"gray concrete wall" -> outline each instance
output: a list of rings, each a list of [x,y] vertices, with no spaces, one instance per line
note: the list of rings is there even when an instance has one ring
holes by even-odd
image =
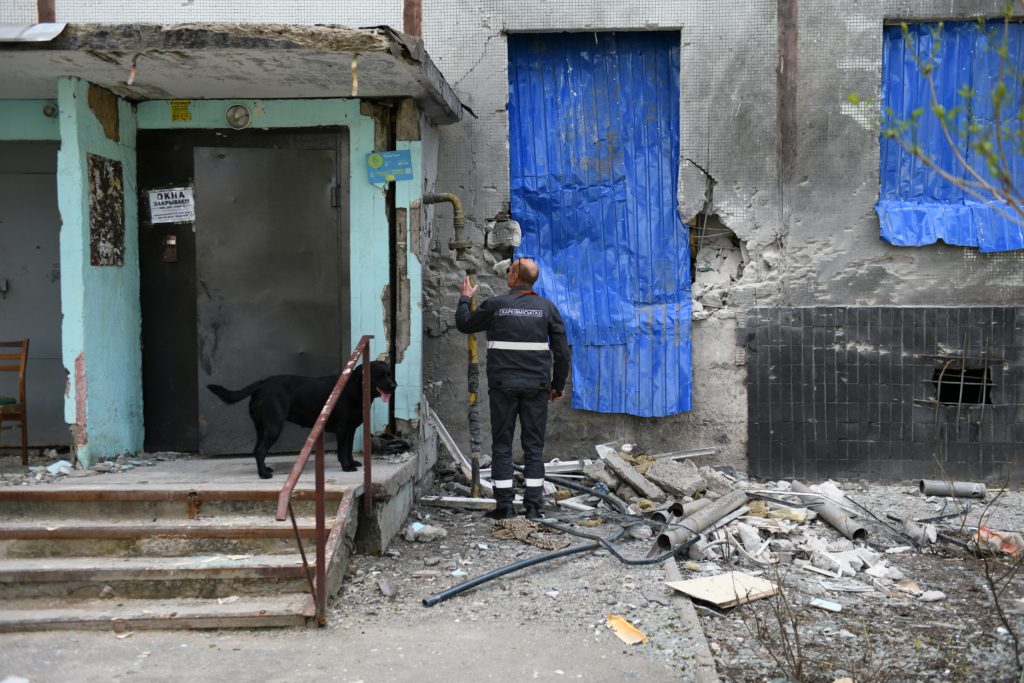
[[[681,44],[680,215],[687,221],[707,217],[696,260],[693,387],[695,409],[689,414],[655,420],[572,411],[564,402],[553,409],[549,439],[551,456],[592,455],[592,443],[621,439],[636,440],[654,450],[716,445],[722,449],[721,461],[743,467],[746,450],[746,373],[737,356],[736,323],[753,306],[856,305],[954,306],[1019,304],[1024,298],[1024,253],[990,254],[954,247],[895,248],[881,241],[873,205],[878,196],[878,108],[882,28],[885,21],[951,19],[998,15],[1001,0],[869,0],[853,3],[830,0],[633,0],[423,0],[423,31],[428,51],[461,99],[480,117],[424,134],[424,160],[436,153],[439,173],[424,183],[439,192],[456,192],[464,201],[471,238],[482,245],[486,223],[507,206],[509,189],[506,32],[679,29]],[[465,339],[451,327],[461,270],[446,247],[451,235],[449,208],[426,210],[423,229],[429,251],[424,278],[424,382],[429,400],[457,439],[466,444]],[[401,0],[372,4],[325,0],[286,7],[270,0],[234,0],[214,4],[163,0],[130,6],[110,0],[58,4],[58,21],[233,21],[401,26]],[[0,19],[17,22],[35,18],[35,2],[16,0],[0,10]],[[504,291],[501,278],[484,277],[481,295]],[[480,268],[489,272],[494,255],[477,254]],[[850,91],[866,100],[856,107],[845,100]],[[715,180],[711,194],[702,168]]]
[[[787,0],[622,3],[604,0],[553,3],[542,0],[424,0],[424,33],[427,49],[460,97],[479,116],[440,130],[438,191],[458,193],[464,201],[471,239],[483,245],[485,224],[506,207],[509,197],[507,47],[506,32],[679,29],[681,44],[680,214],[687,222],[704,224],[696,260],[693,373],[694,409],[689,413],[659,420],[574,411],[564,403],[554,406],[549,428],[549,457],[592,456],[594,443],[630,439],[655,450],[718,445],[721,463],[746,466],[746,373],[737,344],[736,323],[753,306],[854,305],[1006,305],[1024,301],[1023,254],[988,255],[957,247],[895,248],[881,241],[874,208],[879,186],[878,99],[880,93],[882,30],[885,21],[997,16],[1000,2],[922,1],[851,3]],[[434,224],[430,273],[425,277],[425,382],[430,401],[457,439],[466,443],[465,338],[452,328],[461,269],[446,248],[451,231],[447,220]],[[482,277],[482,296],[504,292],[503,278]],[[485,251],[478,256],[480,271],[489,273],[497,255]],[[854,107],[845,97],[853,91],[868,101]]]
[[[681,67],[680,214],[688,222],[706,209],[707,183],[703,169],[718,181],[707,209],[725,224],[707,232],[708,245],[735,233],[745,245],[743,254],[757,261],[762,250],[777,250],[780,214],[774,148],[776,9],[775,2],[583,2],[424,0],[424,34],[429,53],[463,100],[480,118],[467,117],[460,124],[440,129],[438,190],[455,192],[463,198],[473,241],[483,245],[485,223],[507,207],[509,199],[507,44],[505,32],[616,30],[680,30]],[[549,428],[549,456],[562,457],[593,456],[593,444],[619,439],[635,440],[654,451],[713,445],[722,448],[721,461],[742,466],[745,455],[745,370],[736,364],[735,313],[728,305],[723,309],[708,308],[694,324],[694,411],[673,418],[649,419],[575,411],[565,402],[554,405]],[[451,233],[447,225],[435,225],[431,276],[425,281],[425,370],[430,401],[456,437],[466,442],[465,338],[452,328],[460,270],[445,247]],[[727,245],[707,251],[708,262],[727,262],[744,285],[745,302],[761,301],[769,294],[764,283],[774,281],[773,270],[763,263],[749,273],[741,270],[740,248],[728,238]],[[505,291],[503,277],[482,277],[481,293],[484,297]],[[478,256],[480,271],[489,274],[497,256],[486,251]],[[732,280],[728,276],[708,289],[723,290]]]
[[[794,105],[798,123],[795,165],[784,186],[786,217],[781,305],[876,305],[921,306],[1018,305],[1024,298],[1024,253],[982,254],[976,249],[939,245],[909,248],[895,248],[879,239],[879,226],[873,207],[878,198],[879,180],[878,104],[881,80],[882,21],[947,20],[1000,15],[1001,1],[922,0],[857,3],[806,1],[800,4],[798,86]],[[844,99],[851,91],[872,102],[856,107]]]

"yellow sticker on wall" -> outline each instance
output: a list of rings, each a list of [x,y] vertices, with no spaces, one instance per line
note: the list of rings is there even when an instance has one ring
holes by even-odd
[[[191,121],[192,118],[190,110],[190,100],[186,99],[178,99],[169,101],[171,121]]]

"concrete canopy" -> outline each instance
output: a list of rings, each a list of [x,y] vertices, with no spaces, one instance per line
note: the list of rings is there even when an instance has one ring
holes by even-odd
[[[0,44],[0,94],[11,99],[55,99],[58,76],[77,76],[132,101],[162,99],[381,98],[412,98],[435,124],[453,123],[461,119],[462,104],[424,50],[422,41],[384,27],[358,30],[339,26],[305,26],[261,24],[72,24],[50,42]],[[135,79],[129,78],[134,64]]]

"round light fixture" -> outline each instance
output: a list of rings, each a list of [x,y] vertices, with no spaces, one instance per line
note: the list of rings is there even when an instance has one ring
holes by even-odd
[[[233,104],[225,111],[225,121],[230,128],[237,130],[241,130],[247,127],[251,121],[251,113],[246,107],[240,104]]]

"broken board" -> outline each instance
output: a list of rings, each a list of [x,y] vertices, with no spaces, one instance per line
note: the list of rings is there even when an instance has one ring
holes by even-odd
[[[667,581],[666,585],[699,601],[706,602],[721,608],[729,608],[774,595],[779,592],[778,587],[771,581],[739,572],[730,572],[714,576],[680,581]]]

